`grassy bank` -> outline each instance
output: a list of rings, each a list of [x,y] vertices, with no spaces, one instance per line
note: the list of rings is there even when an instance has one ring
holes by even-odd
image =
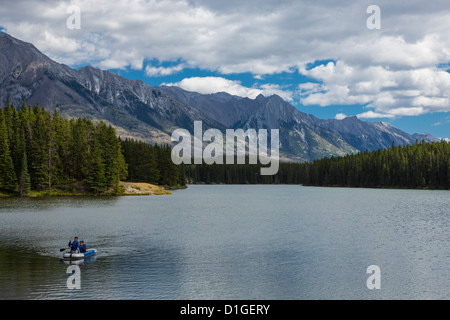
[[[120,182],[118,186],[114,187],[99,195],[100,196],[116,196],[159,195],[165,195],[172,194],[172,192],[168,190],[169,188],[146,183]],[[93,196],[94,194],[82,183],[76,183],[50,190],[32,191],[26,194],[26,197],[36,197],[59,196]],[[17,197],[18,193],[9,193],[0,191],[0,198],[13,197]]]
[[[152,184],[144,183],[125,182],[121,182],[119,185],[119,190],[118,195],[162,195],[171,194],[171,192],[167,190],[163,187],[157,186]]]

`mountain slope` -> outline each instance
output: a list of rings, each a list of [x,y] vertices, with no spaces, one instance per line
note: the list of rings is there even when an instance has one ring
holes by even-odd
[[[41,53],[33,46],[2,33],[0,37],[0,102],[4,107],[9,99],[14,106],[21,106],[24,100],[29,104],[37,104],[52,112],[56,107],[62,115],[69,117],[87,117],[93,119],[106,121],[114,125],[123,136],[133,136],[151,142],[170,142],[170,134],[176,128],[180,127],[192,130],[194,121],[201,120],[206,128],[211,127],[223,128],[222,124],[215,122],[199,111],[179,101],[171,96],[140,81],[132,81],[110,72],[100,70],[90,67],[86,67],[78,71],[53,61]]]
[[[440,139],[435,137],[427,133],[416,133],[412,135],[412,136],[419,141],[421,141],[423,140],[427,142],[439,142],[442,140]]]
[[[328,120],[320,120],[318,125],[325,128],[351,145],[361,151],[369,150],[370,151],[391,147],[393,142],[396,145],[402,145],[414,143],[416,139],[412,136],[398,129],[386,122],[363,122],[354,116],[339,120],[332,119]]]
[[[235,96],[223,92],[212,94],[202,94],[194,92],[189,92],[174,86],[160,86],[159,89],[171,95],[180,101],[192,107],[225,125],[226,127],[231,128],[235,123],[246,120],[260,108],[261,108],[261,100],[266,99],[261,95],[252,101],[252,99]]]
[[[287,158],[299,160],[311,160],[321,158],[325,156],[339,156],[360,151],[381,149],[389,147],[393,144],[397,145],[411,144],[415,142],[416,137],[400,130],[385,122],[364,122],[355,117],[349,117],[342,120],[329,119],[325,120],[317,118],[312,115],[301,112],[277,95],[266,98],[261,95],[254,100],[238,97],[223,93],[204,95],[193,92],[189,92],[177,87],[159,87],[164,91],[172,94],[185,103],[201,111],[208,112],[209,116],[218,121],[226,121],[231,128],[257,128],[280,129],[280,136],[281,148]],[[432,141],[434,137],[421,135],[427,141]],[[224,117],[231,109],[234,117]]]
[[[322,120],[298,110],[278,96],[265,97],[260,95],[254,99],[243,98],[225,93],[203,94],[186,91],[180,88],[168,86],[153,87],[141,81],[126,79],[114,73],[97,69],[90,66],[77,70],[56,62],[47,57],[31,44],[18,40],[5,33],[0,33],[0,105],[4,107],[9,99],[15,107],[20,107],[25,99],[28,104],[38,104],[51,112],[57,108],[63,117],[85,117],[95,120],[103,120],[113,125],[121,137],[131,137],[153,143],[169,143],[172,131],[177,128],[183,128],[193,132],[194,121],[203,121],[203,129],[216,128],[223,131],[227,128],[260,129],[279,129],[280,137],[280,153],[284,159],[306,161],[317,159],[327,156],[339,156],[360,151],[386,148],[394,144],[412,144],[417,139],[433,140],[437,138],[424,134],[412,136],[384,122],[364,122],[354,117],[338,120]]]

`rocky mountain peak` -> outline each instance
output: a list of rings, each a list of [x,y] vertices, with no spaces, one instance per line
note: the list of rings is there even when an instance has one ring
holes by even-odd
[[[414,143],[416,138],[386,123],[365,122],[355,117],[349,117],[342,120],[329,119],[323,120],[302,112],[276,94],[265,98],[262,94],[253,99],[236,96],[226,93],[202,94],[171,86],[153,87],[141,81],[127,79],[114,73],[89,66],[76,70],[52,60],[43,54],[33,45],[19,40],[5,33],[0,33],[0,105],[5,106],[9,98],[14,106],[19,107],[25,99],[31,105],[36,103],[52,112],[56,107],[63,117],[85,117],[98,120],[103,120],[114,125],[121,136],[131,137],[153,143],[170,143],[170,133],[177,128],[183,128],[192,131],[194,121],[203,121],[203,128],[215,128],[222,130],[229,128],[279,129],[281,147],[280,151],[285,159],[291,159],[303,161],[316,159],[326,156],[339,156],[354,152],[389,147],[394,141],[396,145]],[[420,135],[428,139],[432,139],[425,135]]]

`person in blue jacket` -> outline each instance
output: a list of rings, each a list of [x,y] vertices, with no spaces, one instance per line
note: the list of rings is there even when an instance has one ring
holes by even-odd
[[[80,245],[79,250],[80,248],[80,253],[86,253],[87,249],[86,248],[86,243],[85,245],[84,241],[80,241]]]
[[[75,253],[79,252],[79,246],[78,237],[74,237],[74,240],[73,241],[69,240],[69,246],[71,250],[71,253]]]

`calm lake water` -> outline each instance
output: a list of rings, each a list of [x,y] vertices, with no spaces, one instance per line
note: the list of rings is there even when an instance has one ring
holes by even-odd
[[[303,187],[299,186],[215,185],[211,186],[194,186],[163,196],[117,197],[66,197],[23,199],[0,199],[0,299],[295,299],[450,299],[450,200],[449,191],[393,190]],[[80,263],[81,289],[69,290],[67,284],[69,263],[61,259],[60,248],[66,247],[69,239],[76,235],[90,247],[98,250],[97,258]],[[369,265],[378,265],[381,271],[381,289],[368,290],[366,283],[369,276],[366,272]]]

